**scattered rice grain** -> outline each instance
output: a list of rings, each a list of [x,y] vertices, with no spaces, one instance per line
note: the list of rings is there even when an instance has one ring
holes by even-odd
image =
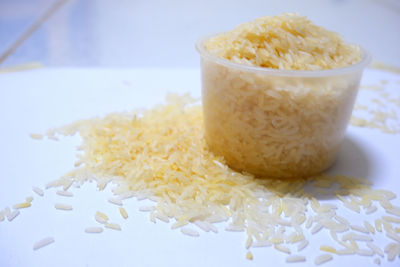
[[[14,220],[20,213],[20,212],[19,210],[15,210],[11,212],[7,215],[8,222],[9,220],[10,222]]]
[[[73,193],[68,191],[60,190],[59,189],[56,193],[61,196],[70,197],[74,196],[73,195]]]
[[[246,255],[246,259],[249,260],[253,260],[253,255],[249,250]]]
[[[98,210],[95,214],[95,220],[100,223],[103,224],[107,223],[109,219],[107,215],[99,211]]]
[[[286,262],[289,263],[301,262],[305,262],[306,260],[307,259],[303,256],[295,255],[290,255],[292,256],[288,256],[286,259]]]
[[[199,235],[199,233],[197,231],[190,228],[184,227],[182,227],[181,230],[182,233],[186,235],[194,237],[198,237]]]
[[[360,249],[355,252],[359,255],[364,256],[372,256],[376,253],[372,250],[364,249]]]
[[[68,211],[73,209],[71,205],[63,204],[55,204],[55,208],[59,210],[63,210]]]
[[[280,244],[275,244],[274,247],[275,249],[284,253],[291,254],[291,252],[289,248]]]
[[[115,205],[122,206],[123,204],[121,200],[117,198],[110,198],[109,197],[108,202],[113,204]]]
[[[119,225],[115,223],[106,223],[103,225],[107,228],[120,231],[121,229],[120,225]]]
[[[27,208],[31,206],[31,203],[29,202],[23,202],[25,203],[21,203],[13,205],[13,208],[16,209],[20,209]]]
[[[337,254],[337,250],[334,248],[330,246],[324,245],[320,247],[320,250],[323,251],[332,253]]]
[[[329,254],[324,254],[319,256],[315,259],[314,263],[317,265],[320,265],[329,261],[333,259],[333,257]]]
[[[89,227],[85,229],[85,232],[88,233],[101,233],[103,232],[103,228],[101,227]]]
[[[36,134],[32,133],[28,136],[30,136],[30,138],[34,139],[39,140],[43,139],[43,135],[41,134]]]
[[[119,208],[119,209],[121,216],[125,219],[129,218],[128,217],[128,214],[124,208],[122,207]]]
[[[363,232],[361,233],[369,234],[369,231],[365,228],[361,226],[357,225],[350,225],[350,228],[356,231]]]
[[[45,238],[37,242],[33,245],[33,250],[37,250],[54,242],[55,241],[53,237],[47,237],[49,238]]]
[[[44,191],[43,190],[39,188],[34,186],[33,188],[32,186],[32,190],[38,195],[42,197],[44,196]]]

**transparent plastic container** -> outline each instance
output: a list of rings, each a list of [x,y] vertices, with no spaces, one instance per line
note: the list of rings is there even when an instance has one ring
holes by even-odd
[[[319,173],[328,168],[334,163],[344,136],[353,108],[363,71],[370,61],[370,55],[362,48],[362,59],[359,63],[343,68],[315,71],[281,70],[242,65],[210,54],[203,46],[209,36],[196,42],[196,47],[201,57],[202,87],[202,99],[205,129],[205,137],[210,150],[217,155],[223,156],[230,167],[237,170],[247,172],[262,177],[305,177]]]

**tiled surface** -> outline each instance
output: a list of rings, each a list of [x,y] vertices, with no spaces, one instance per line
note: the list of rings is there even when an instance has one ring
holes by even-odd
[[[195,1],[171,0],[167,1],[155,0],[146,1],[132,0],[69,0],[63,7],[44,23],[14,52],[0,65],[4,67],[37,61],[47,66],[78,66],[113,67],[165,67],[169,68],[198,66],[198,56],[194,48],[195,40],[206,34],[230,29],[237,24],[263,15],[276,14],[286,11],[296,11],[308,16],[316,23],[339,32],[348,40],[364,45],[373,55],[374,59],[400,66],[400,2],[396,0],[285,0],[278,1],[266,0],[211,0]],[[47,9],[58,0],[0,0],[0,55]]]

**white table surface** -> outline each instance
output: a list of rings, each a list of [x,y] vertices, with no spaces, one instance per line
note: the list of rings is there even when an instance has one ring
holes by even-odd
[[[201,232],[200,237],[195,238],[182,235],[179,230],[171,230],[170,225],[160,222],[153,224],[146,213],[139,212],[138,208],[146,203],[131,198],[123,203],[129,214],[129,220],[122,219],[116,206],[106,202],[111,195],[110,187],[99,193],[93,183],[86,184],[80,188],[70,188],[75,197],[67,198],[56,195],[54,188],[46,190],[43,199],[31,191],[32,186],[44,187],[47,182],[58,178],[72,168],[75,160],[75,148],[80,142],[79,137],[67,137],[58,142],[47,140],[34,140],[29,137],[29,133],[43,133],[48,129],[81,119],[106,114],[110,112],[129,110],[140,107],[150,107],[161,102],[167,92],[190,93],[194,96],[200,96],[199,69],[178,69],[174,70],[154,69],[44,69],[17,73],[0,74],[0,122],[1,128],[0,149],[0,209],[25,201],[26,196],[34,196],[31,208],[21,210],[21,214],[12,222],[0,221],[0,266],[223,266],[272,266],[285,265],[285,255],[271,248],[252,249],[254,261],[245,260],[245,245],[246,238],[244,233],[225,232],[223,224],[219,225],[219,234]],[[372,181],[375,188],[386,188],[400,195],[400,162],[399,157],[400,135],[385,134],[377,130],[349,127],[339,159],[330,172],[359,176]],[[119,223],[122,228],[121,232],[106,229],[102,234],[85,234],[84,229],[89,226],[96,226],[93,216],[97,210],[107,213],[112,221]],[[294,266],[310,266],[321,244],[334,244],[324,232],[310,238],[310,244],[304,252],[309,261]],[[324,266],[373,266],[373,258],[359,256],[355,257],[338,256]],[[385,79],[399,87],[400,76],[368,69],[362,83],[369,84]],[[35,242],[48,236],[55,237],[55,243],[36,252],[31,248]],[[58,202],[70,204],[74,207],[73,211],[54,210],[54,204]],[[354,223],[362,223],[361,217],[347,212],[345,216]],[[376,241],[382,247],[388,242],[387,238],[376,237]],[[398,257],[394,263],[383,262],[381,266],[400,266]],[[399,198],[393,202],[399,206]]]

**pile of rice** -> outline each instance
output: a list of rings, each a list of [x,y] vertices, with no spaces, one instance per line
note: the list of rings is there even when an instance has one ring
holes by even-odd
[[[348,44],[343,42],[339,34],[325,29],[316,25],[305,17],[299,15],[295,13],[284,13],[283,15],[262,17],[250,22],[246,23],[240,25],[230,32],[224,33],[209,39],[205,44],[206,49],[212,54],[229,60],[238,63],[253,66],[277,69],[292,70],[316,70],[340,68],[355,64],[361,60],[361,52],[359,46]]]
[[[315,25],[305,18],[295,14],[285,14],[275,17],[264,17],[242,25],[232,31],[210,38],[198,47],[202,57],[202,92],[206,133],[205,137],[211,149],[215,154],[223,156],[229,165],[237,170],[249,172],[260,176],[279,177],[301,177],[318,173],[329,167],[335,159],[351,114],[363,69],[353,72],[335,76],[323,75],[313,77],[293,75],[289,76],[276,75],[270,72],[255,71],[230,65],[228,61],[224,63],[214,58],[222,57],[232,62],[259,67],[289,70],[313,70],[330,69],[347,66],[358,62],[361,58],[360,47],[347,44],[336,34]]]
[[[281,252],[295,254],[287,258],[288,262],[303,261],[308,260],[301,254],[308,244],[309,237],[320,232],[327,231],[332,237],[325,246],[321,246],[321,252],[343,255],[366,254],[371,256],[384,251],[389,260],[393,260],[400,254],[399,229],[395,224],[400,220],[400,207],[394,206],[390,201],[396,197],[391,191],[371,189],[366,180],[339,176],[330,176],[324,175],[307,179],[284,180],[276,179],[260,179],[252,175],[234,171],[227,166],[223,158],[210,153],[204,138],[203,116],[201,106],[195,104],[188,96],[182,97],[170,96],[167,105],[160,105],[153,109],[140,112],[110,114],[104,118],[80,121],[65,127],[49,131],[48,137],[54,139],[56,134],[69,135],[79,133],[83,140],[76,169],[59,179],[48,184],[47,187],[63,187],[67,189],[74,183],[80,184],[94,179],[101,190],[111,181],[113,185],[114,202],[121,206],[126,198],[135,197],[154,201],[154,206],[142,207],[140,210],[150,212],[150,220],[171,223],[171,229],[180,227],[183,234],[194,236],[200,235],[193,227],[207,232],[212,231],[217,232],[216,222],[224,222],[227,231],[243,231],[247,234],[246,248],[271,246]],[[372,245],[373,240],[371,231],[388,235],[386,249]],[[371,222],[366,226],[347,221],[343,208],[350,212],[359,213],[358,218]],[[339,199],[342,204],[321,202],[316,199],[321,194],[325,197]],[[389,216],[375,215],[378,210],[387,212]],[[316,262],[331,258],[322,255]],[[253,255],[249,252],[247,258],[252,259]]]

